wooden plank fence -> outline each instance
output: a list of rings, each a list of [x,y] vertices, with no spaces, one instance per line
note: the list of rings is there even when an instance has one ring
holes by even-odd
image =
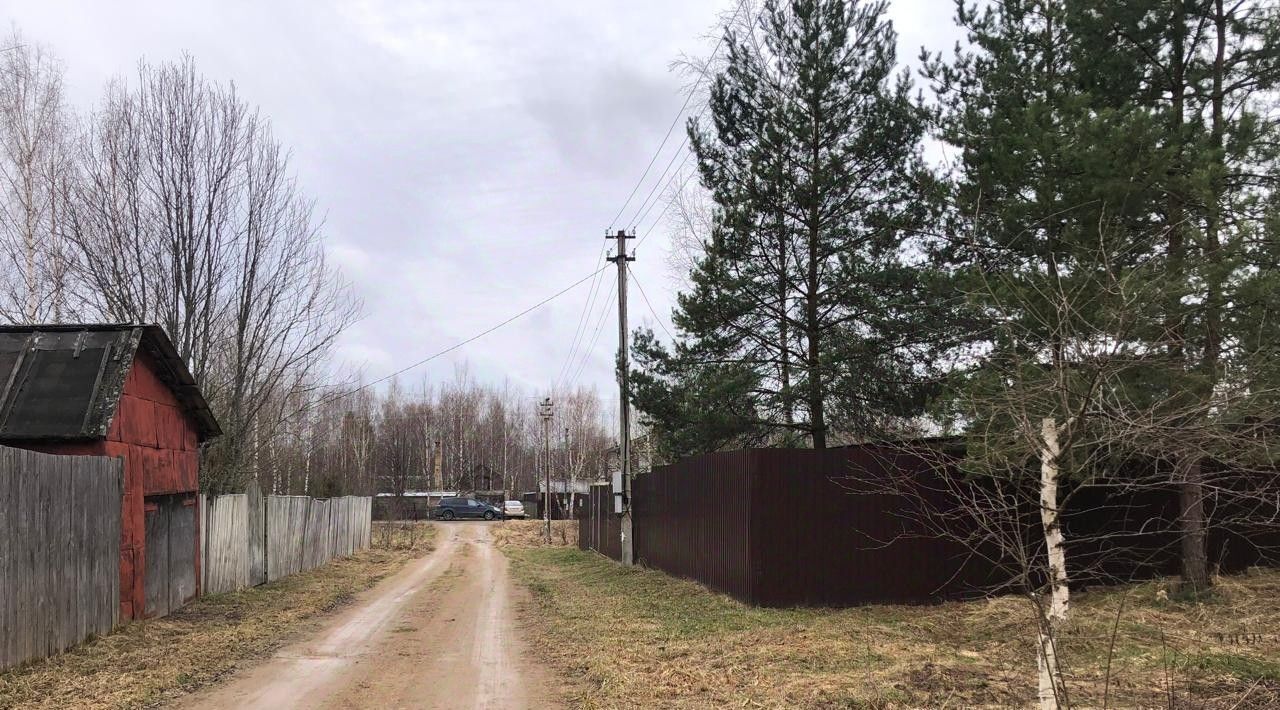
[[[205,593],[221,593],[276,580],[295,573],[321,566],[336,557],[346,556],[369,547],[371,539],[371,498],[352,496],[328,499],[316,499],[303,496],[264,496],[252,488],[247,494],[224,495],[213,498],[201,497],[202,520],[203,580]]]
[[[250,482],[246,492],[248,510],[247,515],[248,544],[249,566],[248,573],[250,586],[255,586],[266,583],[267,578],[265,548],[266,542],[266,534],[265,501],[261,490],[256,483]]]
[[[304,541],[301,552],[302,562],[302,569],[307,570],[323,565],[327,560],[332,558],[330,540],[331,536],[330,515],[330,500],[311,500],[306,515],[306,526],[302,533],[302,537]]]
[[[201,522],[200,531],[201,535],[202,589],[206,594],[229,592],[250,586],[250,534],[248,496],[244,494],[235,494],[210,497],[202,494],[200,498]]]
[[[91,636],[110,633],[119,620],[119,581],[122,480],[122,462],[117,458],[49,455],[0,446],[0,668],[55,654]]]
[[[265,541],[267,581],[274,581],[303,570],[305,537],[312,499],[301,496],[267,496],[265,505],[267,526]]]

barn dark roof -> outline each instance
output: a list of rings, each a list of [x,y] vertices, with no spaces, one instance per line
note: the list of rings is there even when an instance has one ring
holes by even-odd
[[[155,325],[119,324],[61,324],[57,325],[0,325],[0,441],[97,439],[105,437],[118,406],[129,370],[139,349],[149,355],[159,377],[171,390],[192,418],[202,441],[222,434],[219,426],[187,367],[163,329]]]

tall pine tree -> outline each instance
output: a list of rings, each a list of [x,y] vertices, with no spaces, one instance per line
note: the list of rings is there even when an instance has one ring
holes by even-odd
[[[833,440],[875,436],[920,408],[922,401],[921,290],[934,282],[910,266],[910,241],[924,223],[932,181],[920,155],[926,115],[912,100],[906,73],[895,73],[897,35],[885,15],[886,3],[839,0],[769,0],[750,32],[726,31],[728,61],[711,86],[709,127],[692,120],[688,130],[702,180],[716,206],[714,229],[691,275],[692,291],[681,295],[674,321],[684,338],[671,353],[642,340],[636,405],[653,419],[679,408],[686,423],[704,416],[723,419],[722,402],[702,400],[702,367],[734,367],[735,406],[751,406],[751,412],[736,412],[727,430],[747,437],[763,433],[777,443],[825,447]],[[716,446],[718,441],[691,441],[689,449]]]
[[[1280,12],[1274,4],[1212,0],[1146,0],[1117,8],[1101,2],[1092,9],[1107,35],[1102,39],[1134,59],[1141,81],[1125,98],[1154,118],[1164,130],[1148,147],[1163,159],[1164,169],[1151,179],[1150,210],[1162,223],[1168,282],[1162,320],[1150,340],[1166,356],[1159,380],[1165,391],[1157,410],[1178,423],[1179,435],[1154,441],[1147,448],[1166,461],[1181,489],[1183,579],[1193,593],[1210,586],[1207,540],[1211,522],[1205,500],[1216,496],[1203,468],[1208,458],[1248,465],[1245,459],[1265,445],[1242,420],[1256,423],[1261,411],[1254,399],[1277,387],[1270,362],[1277,353],[1270,326],[1280,305],[1275,279],[1274,248],[1268,244],[1266,220],[1280,177],[1276,164],[1280,142],[1280,122],[1274,111],[1274,91],[1280,84]]]
[[[970,32],[970,46],[950,62],[930,61],[926,72],[940,95],[943,138],[961,149],[953,199],[955,258],[975,275],[996,270],[1015,277],[1001,280],[1002,291],[977,289],[979,310],[1015,319],[1021,342],[989,342],[992,363],[1006,355],[1043,366],[1046,380],[1080,367],[1061,353],[1089,343],[1063,342],[1064,333],[1086,333],[1098,343],[1122,344],[1136,363],[1124,365],[1124,394],[1089,410],[1098,429],[1086,437],[1156,462],[1182,489],[1183,577],[1194,592],[1209,585],[1206,544],[1209,525],[1202,465],[1207,459],[1265,468],[1269,441],[1257,423],[1276,384],[1269,362],[1276,350],[1261,333],[1276,311],[1273,251],[1266,246],[1265,207],[1276,183],[1277,122],[1265,102],[1276,86],[1279,54],[1275,8],[1253,3],[1226,5],[1216,0],[1150,0],[1126,3],[1013,0],[982,10],[959,2],[959,21]],[[1117,275],[1131,285],[1138,278],[1149,298],[1123,320],[1101,305]],[[1061,406],[1044,414],[1067,423],[1076,408]],[[1067,292],[1078,301],[1055,315],[1053,305]],[[987,426],[997,412],[972,417]],[[1107,329],[1124,322],[1123,334]],[[1070,459],[1072,436],[1063,450]]]

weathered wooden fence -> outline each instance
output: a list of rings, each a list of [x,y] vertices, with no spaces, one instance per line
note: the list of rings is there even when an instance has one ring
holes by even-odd
[[[221,593],[251,587],[250,576],[251,559],[248,496],[244,494],[223,495],[210,497],[202,494],[200,498],[200,520],[202,587],[204,593]]]
[[[273,581],[304,570],[307,525],[309,521],[312,498],[299,496],[266,496],[266,513],[267,527],[265,541],[267,580]]]
[[[92,635],[109,633],[118,621],[122,472],[121,460],[102,457],[48,455],[0,446],[0,669],[57,653]]]
[[[267,581],[266,560],[266,506],[264,496],[256,483],[250,482],[246,492],[248,511],[247,517],[249,568],[248,573],[250,586],[262,585]]]
[[[352,554],[369,546],[371,538],[371,498],[354,496],[326,499],[317,499],[301,496],[263,496],[254,489],[248,493],[202,498],[203,522],[201,528],[204,590],[207,594],[232,591],[274,580],[323,565],[333,558]]]
[[[284,575],[317,567],[335,558],[352,554],[369,546],[371,537],[371,498],[351,496],[327,499],[271,496],[267,498],[267,560],[268,582]],[[273,517],[271,504],[274,500],[283,513],[279,518]]]

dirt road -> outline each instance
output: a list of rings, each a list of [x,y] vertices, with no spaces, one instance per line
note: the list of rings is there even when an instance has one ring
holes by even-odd
[[[550,677],[524,653],[526,645],[514,623],[514,590],[508,578],[506,557],[492,545],[489,523],[441,524],[437,550],[376,586],[312,637],[286,647],[263,665],[242,672],[209,690],[192,696],[184,708],[555,708]]]

